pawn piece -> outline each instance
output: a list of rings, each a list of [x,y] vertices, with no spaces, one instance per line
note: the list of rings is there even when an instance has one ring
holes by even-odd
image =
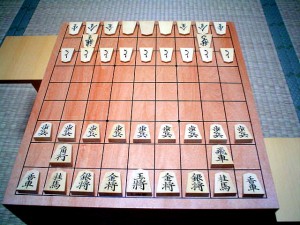
[[[80,55],[81,57],[81,62],[90,62],[94,51],[94,48],[88,47],[90,48],[81,48],[81,53],[80,51],[81,55]]]
[[[155,21],[139,21],[141,33],[142,35],[146,35],[146,36],[154,34],[153,33],[154,25]]]
[[[227,137],[221,125],[217,124],[212,124],[210,127],[210,137],[209,142],[212,143],[226,143],[227,141]]]
[[[251,173],[247,173],[243,174],[243,197],[261,197],[265,194],[264,190],[261,185],[256,175],[257,174]]]
[[[126,142],[126,138],[125,125],[123,124],[114,124],[111,130],[110,134],[108,138],[109,142],[113,142],[124,143]]]
[[[98,190],[99,195],[104,196],[122,196],[121,173],[120,175],[120,172],[114,171],[108,171],[110,172],[106,172],[99,187],[99,192]]]
[[[86,22],[86,33],[89,34],[96,34],[98,30],[99,26],[100,23],[98,22]]]
[[[211,62],[212,60],[212,50],[214,49],[210,48],[200,48],[200,52],[202,61],[205,62]]]
[[[158,143],[176,143],[176,139],[175,134],[173,128],[174,127],[170,124],[162,124],[160,128],[158,139]]]
[[[198,125],[194,124],[186,124],[185,131],[184,139],[184,143],[201,143],[202,141],[202,137],[199,130]]]
[[[153,48],[141,48],[139,49],[140,53],[141,61],[144,62],[150,62],[152,58],[152,56]]]
[[[133,142],[136,143],[151,143],[151,140],[149,126],[146,124],[138,124],[136,127],[135,134],[134,132]]]
[[[159,29],[161,34],[163,35],[167,35],[171,34],[173,26],[173,21],[159,21]]]
[[[49,162],[51,166],[56,166],[60,167],[65,166],[72,166],[72,145],[70,144],[59,144],[55,150],[51,158],[50,162]]]
[[[111,48],[100,48],[100,52],[101,62],[110,62],[112,57],[113,51],[115,49]]]
[[[104,23],[104,33],[107,35],[112,35],[116,33],[116,30],[118,26],[118,21],[107,21],[105,22]]]
[[[94,48],[97,41],[98,35],[99,34],[83,34],[83,38],[82,43],[83,41],[83,46],[84,48],[88,48],[89,47]]]
[[[74,52],[74,48],[62,48],[61,51],[61,61],[64,62],[70,62],[72,58]]]
[[[212,148],[211,166],[213,168],[228,168],[233,167],[234,164],[232,159],[231,155],[226,146],[220,145],[213,145]]]
[[[185,35],[190,33],[191,23],[191,21],[177,21],[177,26],[179,34],[181,34]]]
[[[178,185],[175,173],[170,171],[163,171],[165,172],[160,172],[159,176],[157,189],[156,194],[158,196],[179,196],[180,194]]]
[[[44,190],[45,193],[50,194],[66,194],[66,186],[67,174],[66,172],[61,170],[57,170],[56,172],[55,170],[47,180]]]
[[[220,48],[221,54],[224,62],[229,63],[233,62],[234,56],[234,49],[232,48]]]
[[[214,22],[214,26],[215,30],[218,35],[222,35],[226,34],[226,22]]]
[[[196,22],[196,26],[198,35],[199,34],[208,34],[209,28],[209,22],[197,21]]]
[[[199,48],[206,47],[206,48],[210,48],[212,39],[212,34],[197,34],[197,39]]]
[[[249,143],[253,141],[253,138],[247,127],[243,124],[237,124],[233,127],[235,127],[235,142],[238,143]]]
[[[16,190],[19,192],[30,193],[37,193],[38,191],[39,178],[40,172],[37,170],[30,170],[28,171],[27,171],[21,180]]]
[[[79,171],[72,186],[71,191],[72,194],[85,195],[93,195],[94,191],[94,174],[92,171],[84,170],[83,171]]]
[[[61,141],[75,141],[76,137],[75,135],[76,129],[76,124],[74,123],[65,123],[58,136],[58,140]]]
[[[208,196],[209,194],[209,190],[204,176],[202,172],[197,171],[193,171],[188,173],[187,179],[186,196]]]
[[[192,62],[194,53],[194,48],[180,48],[181,55],[183,62]]]
[[[133,34],[136,26],[136,21],[124,21],[122,22],[123,34],[124,34],[128,35]]]
[[[130,61],[133,49],[134,48],[122,48],[118,49],[120,50],[120,61],[123,62],[128,62]]]
[[[70,22],[69,25],[69,34],[72,35],[77,35],[79,32],[82,25],[82,22]]]
[[[127,195],[132,196],[134,195],[139,196],[150,196],[152,195],[150,179],[149,178],[149,174],[147,170],[138,169],[131,172],[131,175],[128,183],[127,184]]]
[[[100,131],[99,124],[95,123],[92,123],[88,125],[84,134],[82,138],[83,140],[83,142],[100,142]]]
[[[34,139],[37,141],[51,141],[52,137],[52,123],[46,122],[45,123],[41,123],[38,129],[34,135]]]
[[[236,188],[229,174],[229,173],[224,172],[220,172],[215,174],[215,181],[214,192],[214,196],[235,196],[237,192],[236,193]]]
[[[172,58],[172,56],[173,48],[160,48],[160,54],[162,63],[163,62],[171,62]]]

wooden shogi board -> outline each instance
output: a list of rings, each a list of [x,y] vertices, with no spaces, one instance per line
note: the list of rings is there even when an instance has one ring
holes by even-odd
[[[83,47],[82,38],[85,31],[85,22],[82,26],[78,35],[69,35],[67,22],[62,25],[39,91],[37,95],[4,199],[4,205],[28,205],[82,207],[178,209],[277,209],[278,205],[258,116],[237,33],[233,23],[228,21],[226,35],[217,35],[212,22],[208,32],[212,34],[213,61],[208,63],[202,62],[196,37],[197,31],[193,21],[190,34],[180,35],[175,22],[170,35],[161,35],[156,21],[154,28],[154,34],[147,36],[141,35],[138,23],[133,34],[123,35],[120,21],[115,35],[105,35],[102,21],[97,33],[99,35],[91,61],[86,63],[80,61],[80,48]],[[66,194],[45,194],[44,189],[48,177],[58,168],[49,164],[50,159],[56,147],[60,142],[56,136],[66,122],[76,123],[76,141],[67,142],[73,145],[73,165],[59,168],[67,173],[67,183]],[[209,142],[209,126],[215,122],[222,125],[229,140],[224,144],[232,155],[234,168],[211,168],[211,148],[214,144]],[[152,192],[152,196],[128,196],[126,190],[130,173],[137,169],[143,169],[149,172]],[[112,170],[120,172],[122,179],[122,196],[99,196],[98,189],[105,173]],[[71,187],[77,173],[86,169],[95,173],[94,193],[87,196],[70,194]],[[186,196],[187,174],[192,171],[199,171],[203,173],[209,188],[209,196]],[[156,191],[160,171],[171,171],[176,174],[179,190],[179,196],[157,196]],[[214,196],[214,174],[221,171],[229,173],[237,190],[237,194],[233,196]],[[260,197],[242,197],[242,175],[249,172],[256,174],[266,193]],[[40,176],[37,193],[23,193],[16,190],[19,182],[26,172],[32,169],[39,170]],[[133,143],[133,136],[136,125],[142,123],[149,125],[151,136],[151,143]],[[184,130],[187,123],[197,124],[203,139],[201,143],[184,143]],[[158,143],[159,128],[164,122],[173,125],[177,143]],[[252,143],[236,143],[234,136],[234,125],[239,123],[245,124],[253,135]],[[126,128],[126,143],[112,143],[108,141],[110,130],[115,123],[124,123]],[[100,142],[83,142],[82,137],[87,125],[92,122],[99,123],[101,132]],[[37,141],[32,137],[42,122],[52,122],[52,137],[50,141]],[[154,51],[151,62],[145,63],[140,60],[139,47],[153,47]],[[111,62],[103,63],[100,59],[99,46],[114,48]],[[220,53],[221,48],[234,48],[235,55],[233,63],[224,63]],[[161,62],[159,49],[165,47],[174,48],[172,62]],[[131,61],[126,63],[120,61],[119,51],[120,47],[133,47]],[[183,62],[180,53],[180,48],[195,48],[193,61],[189,63]],[[61,48],[76,48],[72,60],[68,63],[61,62]]]

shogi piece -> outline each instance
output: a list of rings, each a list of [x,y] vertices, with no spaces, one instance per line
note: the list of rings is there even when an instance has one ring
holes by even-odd
[[[215,174],[215,183],[214,192],[214,196],[235,196],[237,192],[236,193],[236,188],[229,174],[225,172],[220,172]]]
[[[99,26],[100,23],[98,22],[86,22],[86,33],[89,34],[96,34],[98,30]]]
[[[40,174],[38,170],[30,170],[25,173],[25,174],[22,178],[17,188],[18,193],[19,192],[30,193],[37,193],[38,191],[39,180],[39,176]]]
[[[229,63],[233,62],[234,56],[234,49],[232,48],[220,48],[221,53],[223,61],[227,63]]]
[[[122,22],[123,34],[124,34],[128,35],[133,34],[136,26],[136,21],[124,21]]]
[[[132,171],[129,181],[127,184],[127,195],[131,196],[135,195],[136,196],[151,196],[152,194],[150,181],[148,171],[140,169]]]
[[[153,48],[140,48],[139,50],[142,63],[143,62],[150,62],[152,58]]]
[[[73,183],[71,190],[72,195],[73,194],[86,195],[92,195],[94,191],[94,173],[90,171],[86,170],[78,172],[78,173],[74,182]]]
[[[52,123],[46,122],[45,123],[41,123],[38,129],[34,135],[34,139],[37,141],[51,141],[52,137]]]
[[[98,35],[99,34],[83,34],[83,44],[84,48],[86,48],[91,47],[89,48],[94,48],[97,41]]]
[[[76,137],[75,132],[76,134],[76,127],[75,123],[65,123],[58,136],[58,140],[61,141],[75,141]]]
[[[116,30],[118,26],[118,21],[105,21],[104,24],[104,31],[106,35],[112,35],[116,33]]]
[[[222,35],[226,34],[226,22],[214,22],[214,26],[215,30],[218,35]]]
[[[175,134],[173,128],[174,127],[170,124],[162,124],[160,128],[158,139],[158,143],[176,143],[176,139]]]
[[[163,62],[171,62],[172,58],[173,48],[160,48],[160,54],[162,63]]]
[[[100,128],[99,124],[95,123],[92,123],[88,125],[82,138],[84,142],[100,142]]]
[[[126,142],[126,138],[125,125],[123,124],[114,124],[111,131],[109,136],[108,138],[109,142],[115,142],[124,143]]]
[[[220,145],[214,145],[213,147],[212,145],[212,150],[211,167],[214,168],[228,168],[233,167],[234,164],[232,159],[231,155],[226,146]]]
[[[133,142],[136,143],[151,143],[151,140],[149,126],[146,124],[138,124],[136,127],[135,134],[134,132]]]
[[[99,195],[108,196],[122,196],[122,191],[121,176],[120,172],[114,171],[108,171],[110,172],[106,172],[102,181],[99,187]]]
[[[253,138],[247,127],[243,124],[237,124],[234,126],[235,130],[235,142],[240,143],[249,143],[253,141]]]
[[[55,150],[51,158],[50,162],[49,162],[51,166],[72,166],[72,145],[70,144],[59,144]]]
[[[94,48],[88,47],[86,48],[81,48],[80,54],[81,62],[90,62],[94,51]]]
[[[202,137],[199,130],[198,126],[195,124],[186,124],[185,131],[184,139],[184,143],[201,143],[202,141]]]
[[[177,21],[177,26],[179,34],[181,34],[185,35],[190,33],[191,23],[191,21]]]
[[[187,182],[186,192],[186,196],[208,196],[209,194],[209,189],[207,185],[207,183],[204,176],[202,172],[197,171],[193,171],[188,173]]]
[[[212,39],[212,34],[197,34],[197,39],[199,48],[206,47],[206,48],[210,48]]]
[[[69,25],[69,34],[72,35],[77,35],[79,32],[82,25],[82,22],[70,22]]]
[[[120,51],[120,61],[125,62],[129,62],[131,59],[133,48],[121,48],[119,49]]]
[[[146,35],[146,36],[154,34],[153,33],[154,25],[155,21],[139,21],[141,33],[142,35]]]
[[[198,35],[199,34],[207,34],[209,30],[209,22],[197,21],[196,22],[196,26]]]
[[[212,60],[213,49],[211,48],[200,48],[200,52],[202,61],[205,62],[211,62]]]
[[[62,48],[61,51],[61,61],[64,62],[70,62],[72,58],[74,52],[74,48]]]
[[[65,194],[66,192],[66,186],[67,174],[65,171],[59,170],[58,171],[54,171],[51,175],[47,180],[46,185],[44,189],[44,192],[48,194]]]
[[[161,34],[163,35],[167,35],[171,34],[173,26],[173,21],[159,21],[159,29]]]
[[[194,53],[194,49],[192,48],[180,48],[181,55],[183,62],[192,62]]]
[[[222,126],[218,124],[212,124],[210,127],[210,137],[209,142],[212,143],[226,143],[227,141],[227,137],[224,131]]]
[[[178,185],[175,173],[170,171],[163,171],[165,172],[160,172],[157,189],[156,194],[158,196],[179,196],[180,194]]]
[[[101,62],[110,62],[112,57],[113,52],[113,48],[100,48],[100,52]]]
[[[261,197],[265,194],[264,190],[261,185],[256,175],[257,174],[250,173],[246,173],[244,174],[243,175],[243,196],[246,197]]]

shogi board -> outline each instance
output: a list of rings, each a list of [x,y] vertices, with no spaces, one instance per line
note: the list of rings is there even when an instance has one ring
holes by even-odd
[[[213,61],[208,63],[202,62],[196,36],[197,32],[194,21],[189,35],[180,35],[174,22],[171,35],[161,35],[157,21],[154,27],[154,34],[147,36],[141,35],[138,22],[133,35],[122,34],[122,23],[119,22],[116,34],[110,36],[103,33],[103,22],[101,22],[94,54],[90,62],[84,63],[80,61],[80,48],[83,47],[82,38],[85,31],[85,22],[81,28],[79,34],[73,36],[68,33],[68,23],[62,25],[39,91],[36,98],[7,189],[4,201],[4,205],[32,205],[78,207],[180,209],[277,209],[278,205],[259,120],[254,101],[252,92],[236,30],[232,22],[227,23],[226,35],[217,35],[211,21],[209,31],[212,35]],[[67,185],[65,194],[45,194],[44,189],[48,177],[58,168],[51,166],[49,162],[54,151],[60,142],[57,137],[63,125],[68,122],[76,124],[76,138],[71,143],[73,147],[73,164],[69,166],[59,168],[67,173]],[[224,144],[231,153],[234,163],[234,168],[211,168],[211,148],[213,144],[209,142],[209,126],[214,123],[222,125],[228,138]],[[149,172],[152,192],[151,196],[134,196],[126,194],[127,182],[132,171],[138,169],[143,169]],[[102,196],[97,193],[104,174],[109,171],[119,171],[122,177],[122,196]],[[94,193],[89,196],[75,195],[69,192],[77,174],[84,169],[94,172]],[[179,188],[179,196],[156,196],[159,174],[162,170],[175,172]],[[192,171],[198,171],[204,174],[210,192],[208,196],[186,196],[187,174]],[[229,173],[237,190],[236,196],[214,196],[214,174],[221,171]],[[242,175],[249,172],[256,174],[265,191],[263,197],[243,197],[242,190],[243,183]],[[20,193],[16,189],[25,172],[32,169],[39,170],[40,176],[37,193]],[[253,135],[253,141],[249,143],[236,143],[234,139],[234,124],[245,124]],[[184,143],[184,132],[186,123],[197,124],[202,137],[202,143]],[[126,128],[126,143],[114,143],[107,141],[112,126],[117,123],[123,123]],[[133,143],[133,136],[137,124],[148,124],[151,135],[151,143]],[[158,135],[161,124],[172,124],[176,137],[176,143],[158,143]],[[88,124],[93,122],[100,124],[100,142],[83,142],[82,137]],[[52,139],[48,141],[37,141],[32,137],[42,122],[52,122]],[[100,59],[99,46],[114,48],[111,62],[103,63]],[[141,61],[139,47],[154,47],[152,61],[147,63]],[[133,47],[132,59],[126,63],[120,61],[119,51],[120,47]],[[179,48],[195,48],[193,61],[188,63],[182,61]],[[219,50],[223,48],[234,48],[234,62],[224,63]],[[61,63],[61,48],[75,48],[74,55],[70,63]],[[174,48],[172,62],[161,62],[159,48]]]

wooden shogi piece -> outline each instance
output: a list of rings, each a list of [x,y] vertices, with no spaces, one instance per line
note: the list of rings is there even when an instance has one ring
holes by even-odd
[[[215,174],[215,181],[214,192],[214,196],[235,196],[237,192],[236,189],[236,188],[229,174],[229,173],[224,172],[220,172]]]
[[[104,33],[107,35],[112,35],[116,33],[116,30],[118,26],[118,21],[104,21]]]
[[[84,142],[100,142],[100,125],[96,123],[91,123],[90,125],[89,123],[84,134],[82,138]]]
[[[170,124],[162,124],[160,128],[158,139],[158,143],[176,143],[176,139],[175,134],[173,128],[174,127]]]
[[[39,180],[40,172],[37,170],[30,170],[25,173],[25,174],[22,178],[16,190],[19,192],[30,193],[37,193],[38,191]]]
[[[149,174],[147,170],[138,169],[131,172],[131,175],[128,183],[127,184],[127,195],[132,196],[150,196],[152,195],[150,179],[149,178]]]
[[[118,124],[114,124],[111,130],[110,134],[108,138],[109,142],[113,142],[124,143],[126,142],[126,135],[125,126],[124,124],[120,124],[116,123]]]
[[[251,173],[247,173],[243,174],[243,196],[246,197],[263,197],[265,193],[263,188],[256,175],[257,174]]]
[[[69,62],[73,59],[72,58],[74,52],[74,48],[62,48],[61,51],[61,61],[64,62]]]
[[[227,141],[227,137],[224,131],[222,126],[218,124],[211,124],[210,129],[210,137],[209,142],[212,143],[226,143]]]
[[[79,32],[81,28],[82,24],[82,22],[69,22],[69,34],[72,35],[77,35]]]
[[[114,171],[108,171],[110,172],[106,172],[99,187],[98,194],[104,196],[122,196],[122,187],[121,176],[120,172]]]
[[[48,178],[44,189],[44,192],[48,194],[66,194],[66,188],[67,174],[66,172],[61,170],[57,170],[57,171],[52,172],[51,176]]]
[[[86,22],[86,31],[84,31],[88,34],[96,34],[98,30],[100,22]]]
[[[218,35],[225,35],[226,33],[226,22],[213,22],[215,30]]]
[[[55,150],[51,158],[50,162],[49,162],[51,166],[72,166],[72,145],[70,144],[59,144]]]
[[[159,30],[162,35],[167,35],[171,34],[173,26],[173,21],[158,21],[159,23]]]
[[[234,166],[234,164],[232,158],[232,157],[226,146],[220,145],[213,145],[212,148],[211,163],[211,167],[214,168],[229,168]]]
[[[186,35],[186,34],[190,34],[191,22],[192,21],[177,21],[177,26],[179,34]]]
[[[74,123],[65,123],[62,128],[59,134],[58,135],[58,140],[61,141],[75,141],[76,139],[76,124]]]
[[[222,58],[224,62],[229,63],[233,62],[234,58],[234,49],[232,48],[220,48],[220,53],[221,51]]]
[[[197,34],[197,40],[199,48],[206,47],[206,48],[210,48],[212,39],[212,34],[204,34],[200,33],[202,34]]]
[[[178,196],[180,195],[179,188],[176,177],[175,173],[171,171],[162,171],[164,172],[160,172],[158,182],[156,193],[157,196]]]
[[[146,124],[138,124],[136,127],[135,134],[134,132],[133,142],[136,143],[151,143],[151,139],[149,126]]]
[[[86,48],[94,48],[96,44],[98,38],[98,34],[83,34],[83,38],[82,43],[83,41],[83,47]]]
[[[208,188],[206,180],[202,172],[197,171],[193,171],[188,173],[187,182],[186,192],[186,196],[208,196],[209,194],[209,188]]]
[[[209,30],[209,22],[200,21],[196,21],[196,26],[198,35],[199,34],[207,34]]]
[[[136,21],[123,21],[122,24],[122,28],[123,34],[129,35],[134,33],[134,32],[136,25]]]
[[[184,139],[184,143],[201,143],[202,141],[202,137],[201,135],[197,124],[186,124],[185,131]]]
[[[83,171],[79,171],[72,186],[71,191],[72,194],[85,195],[93,195],[94,191],[94,174],[92,171],[84,170]]]
[[[46,123],[41,123],[38,129],[34,135],[34,139],[37,141],[51,141],[52,137],[52,123],[48,122],[44,122]]]
[[[237,124],[234,126],[235,134],[235,142],[238,143],[249,143],[253,141],[253,137],[251,133],[249,131],[247,127],[243,124]]]
[[[155,21],[139,21],[141,33],[142,35],[146,35],[146,36],[154,34],[153,33]]]

